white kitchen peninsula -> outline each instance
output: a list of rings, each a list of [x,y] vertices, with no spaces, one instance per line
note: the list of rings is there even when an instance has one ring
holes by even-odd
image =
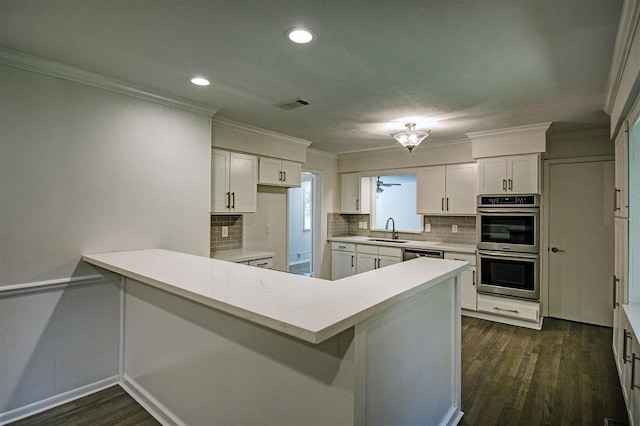
[[[470,266],[467,262],[421,258],[334,281],[328,281],[163,250],[152,249],[83,256],[85,261],[123,276],[121,358],[120,374],[122,386],[164,424],[303,424],[360,425],[393,424],[449,425],[460,421],[460,274]]]

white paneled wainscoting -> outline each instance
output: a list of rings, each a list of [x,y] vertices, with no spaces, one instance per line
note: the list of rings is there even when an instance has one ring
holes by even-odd
[[[95,275],[75,278],[0,287],[0,424],[6,424],[108,387],[119,382],[121,295],[120,277]]]

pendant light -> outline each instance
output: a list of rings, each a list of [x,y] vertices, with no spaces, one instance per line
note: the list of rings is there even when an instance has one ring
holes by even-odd
[[[398,141],[402,146],[407,148],[410,152],[424,140],[430,134],[430,130],[426,131],[428,132],[416,131],[415,128],[416,124],[410,122],[405,124],[406,130],[402,132],[396,134],[392,134],[392,137]]]

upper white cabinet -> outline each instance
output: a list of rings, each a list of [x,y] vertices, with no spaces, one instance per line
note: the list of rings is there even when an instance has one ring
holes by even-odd
[[[371,182],[370,178],[362,178],[359,173],[343,173],[341,176],[341,196],[340,213],[365,214],[370,213],[370,196]]]
[[[615,141],[615,203],[614,201],[615,216],[618,217],[628,218],[628,212],[629,203],[628,194],[628,131],[624,130],[619,132],[618,136]]]
[[[265,157],[259,157],[259,176],[258,183],[264,185],[270,185],[292,187],[299,187],[301,184],[301,163],[296,162]]]
[[[478,171],[478,194],[491,194],[512,193],[516,194],[535,193],[540,193],[541,162],[539,154],[530,154],[526,155],[519,155],[500,157],[480,158],[477,163]]]
[[[417,214],[450,215],[476,215],[476,195],[477,163],[471,163],[451,165],[427,167],[419,169],[416,174],[417,183]]]
[[[258,160],[256,156],[249,155],[222,150],[212,149],[211,166],[212,171],[211,192],[211,212],[220,213],[244,213],[256,211],[258,168]]]

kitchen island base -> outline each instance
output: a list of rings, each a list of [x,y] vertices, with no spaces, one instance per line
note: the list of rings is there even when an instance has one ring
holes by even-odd
[[[351,425],[403,424],[440,425],[457,424],[462,415],[460,407],[460,292],[457,276],[446,279],[318,344],[306,342],[129,278],[124,278],[123,347],[121,371],[123,387],[163,424],[194,425],[208,424]]]

